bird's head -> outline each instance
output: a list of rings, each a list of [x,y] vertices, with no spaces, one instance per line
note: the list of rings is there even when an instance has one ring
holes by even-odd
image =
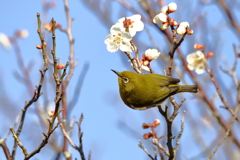
[[[122,91],[125,92],[123,91],[128,92],[129,92],[136,87],[134,86],[137,85],[138,81],[138,75],[136,73],[128,71],[118,72],[114,70],[111,70],[118,75],[118,81],[121,93]]]

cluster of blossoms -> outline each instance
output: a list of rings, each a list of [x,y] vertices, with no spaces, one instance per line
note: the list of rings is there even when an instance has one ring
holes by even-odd
[[[168,16],[171,13],[175,12],[177,9],[177,4],[173,2],[174,3],[171,3],[167,6],[163,7],[161,13],[157,14],[153,19],[153,22],[156,24],[161,23],[161,28],[162,30],[166,30],[168,27],[169,26],[177,26],[176,30],[177,34],[178,34],[182,35],[186,33],[190,35],[193,34],[193,30],[188,30],[188,29],[190,26],[188,22],[181,22],[179,25],[178,22]]]
[[[157,138],[156,131],[153,129],[160,125],[160,120],[159,119],[155,119],[152,124],[148,123],[143,123],[142,128],[145,129],[151,128],[151,131],[150,132],[143,135],[144,140],[145,139],[149,139],[150,137]]]
[[[131,43],[132,37],[137,33],[135,32],[143,30],[144,26],[143,22],[141,20],[141,16],[138,14],[137,14],[130,17],[126,17],[119,19],[117,23],[111,27],[110,32],[110,34],[106,37],[104,42],[107,46],[107,50],[110,52],[115,52],[119,49],[124,52],[134,52],[135,50],[134,46]]]
[[[197,49],[197,51],[189,54],[186,59],[188,63],[188,68],[191,70],[195,70],[197,74],[201,74],[204,73],[205,69],[208,65],[207,63],[207,59],[213,56],[214,55],[213,52],[208,52],[208,54],[204,55],[204,51],[205,47],[204,45],[196,44],[194,45],[194,49]],[[199,50],[200,49],[202,50]]]
[[[106,37],[104,42],[107,46],[107,50],[110,52],[115,52],[119,50],[123,51],[124,52],[135,52],[135,48],[133,44],[132,43],[132,39],[136,34],[136,32],[141,31],[143,30],[144,26],[143,22],[141,20],[141,15],[137,14],[130,17],[126,17],[119,19],[117,23],[111,27],[110,32],[110,34]],[[149,71],[149,68],[145,66],[148,66],[151,60],[156,59],[161,54],[155,49],[148,49],[143,55],[143,59],[139,62],[142,64],[142,68],[145,70]]]
[[[124,17],[118,20],[118,22],[112,26],[110,30],[110,34],[106,37],[104,42],[107,46],[107,50],[110,52],[115,52],[119,50],[126,52],[135,52],[136,49],[132,42],[132,39],[138,31],[143,31],[144,25],[139,14],[137,14],[130,17]],[[178,9],[176,3],[171,3],[167,6],[162,7],[162,11],[153,18],[153,23],[158,24],[156,23],[161,23],[161,29],[166,30],[170,26],[175,28],[177,34],[181,35],[185,34],[189,34],[189,35],[193,34],[193,30],[189,30],[190,26],[188,22],[183,22],[179,23],[173,19],[169,17],[169,14],[174,12]],[[191,70],[195,70],[197,74],[203,74],[207,65],[207,59],[213,56],[213,52],[209,52],[206,56],[204,53],[205,46],[197,44],[193,47],[199,51],[191,53],[187,56],[188,68]],[[142,59],[140,61],[142,69],[147,70],[145,71],[150,71],[150,62],[154,59],[158,58],[161,54],[158,50],[154,49],[149,49],[142,55]]]

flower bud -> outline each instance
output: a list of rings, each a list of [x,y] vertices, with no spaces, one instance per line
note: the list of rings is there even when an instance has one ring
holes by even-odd
[[[189,28],[190,26],[188,22],[182,22],[178,25],[185,27],[185,28]]]
[[[179,26],[177,29],[177,34],[181,35],[185,34],[187,30],[186,29],[184,26]]]
[[[173,2],[168,5],[168,9],[167,12],[170,13],[175,12],[177,9],[177,4]]]
[[[42,46],[40,45],[36,45],[37,50],[38,49],[42,49]]]
[[[159,57],[161,53],[157,51],[159,50],[156,49],[149,49],[145,51],[145,58],[149,60],[150,61]]]
[[[48,114],[49,117],[53,117],[54,113],[54,111],[49,111]]]
[[[160,11],[162,13],[166,14],[168,10],[168,6],[163,6]]]
[[[152,133],[146,133],[148,134],[144,134],[143,137],[143,138],[147,140],[148,139],[151,137],[152,137]]]
[[[153,19],[153,21],[155,24],[160,23],[167,22],[168,15],[167,17],[167,15],[163,13],[161,13],[157,14]]]
[[[208,52],[207,56],[206,54],[205,57],[206,59],[210,58],[214,56],[214,53],[212,52]]]
[[[192,30],[187,30],[187,34],[190,35],[191,35],[195,32]]]
[[[194,44],[194,49],[204,49],[206,47],[204,45],[198,44]]]
[[[57,69],[64,69],[66,67],[61,63],[57,65]]]
[[[160,120],[159,119],[155,119],[153,122],[152,126],[155,128],[156,127],[159,125],[160,125]]]
[[[167,20],[168,16],[166,14],[162,13],[160,13],[158,17],[161,22],[167,22]]]
[[[151,125],[150,123],[143,123],[142,126],[143,129],[146,129],[152,126]]]

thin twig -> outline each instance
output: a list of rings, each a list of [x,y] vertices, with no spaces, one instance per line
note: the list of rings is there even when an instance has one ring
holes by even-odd
[[[240,34],[240,27],[237,23],[236,18],[234,18],[231,11],[233,10],[230,10],[228,6],[226,5],[224,0],[217,0],[218,3],[222,8],[226,14],[228,18],[228,19],[230,22],[230,23],[238,34],[239,36]]]
[[[170,155],[166,148],[165,148],[160,144],[162,143],[159,143],[157,138],[152,138],[152,143],[157,146],[160,150],[164,151],[164,152],[167,156],[171,156]]]
[[[9,150],[9,149],[6,144],[5,141],[5,139],[1,139],[0,137],[0,147],[2,147],[4,154],[6,158],[6,159],[10,160],[11,156]]]
[[[138,146],[149,156],[152,160],[155,160],[147,150],[143,145],[141,140],[138,140],[139,142]]]
[[[210,77],[210,78],[214,85],[221,100],[224,105],[224,108],[228,110],[229,110],[229,111],[232,115],[233,116],[234,116],[234,112],[229,105],[223,96],[220,88],[214,77],[214,75],[212,71],[210,69],[206,68],[207,71]],[[239,123],[240,121],[240,119],[236,117],[236,119]]]
[[[12,128],[15,129],[18,123],[21,116],[20,112],[16,117],[14,124]],[[7,141],[8,138],[11,133],[10,129],[9,131],[5,138],[4,137],[4,141]]]
[[[62,121],[61,120],[59,116],[57,117],[59,122],[59,124],[61,128],[62,132],[72,147],[77,150],[80,154],[82,160],[85,160],[85,156],[83,150],[82,138],[83,134],[81,131],[81,124],[83,120],[83,114],[82,114],[79,120],[79,122],[76,122],[78,126],[78,132],[80,145],[79,147],[73,142],[65,128]],[[88,160],[89,158],[89,156],[91,155],[88,155]],[[90,154],[92,153],[88,153]]]
[[[41,142],[40,145],[32,152],[26,156],[25,155],[25,160],[27,160],[34,156],[36,154],[40,152],[43,147],[47,144],[49,139],[51,135],[58,126],[60,124],[57,124],[52,130],[48,131],[48,133],[47,134],[43,133],[44,137],[46,137],[42,140],[42,144]]]
[[[213,152],[211,154],[206,160],[208,160],[212,159],[212,158],[217,151],[224,141],[228,136],[232,127],[233,124],[240,110],[240,103],[237,108],[235,110],[234,115],[231,120],[230,124],[226,132],[226,133],[219,143],[217,145]]]
[[[180,140],[182,136],[184,129],[185,125],[184,127],[184,120],[186,112],[185,110],[183,113],[183,115],[181,121],[181,129],[178,133],[178,136],[176,140],[176,146],[174,147],[175,155],[177,153],[180,142]]]
[[[22,143],[16,134],[13,128],[10,128],[10,130],[12,133],[12,135],[16,141],[18,146],[21,148],[25,156],[25,158],[28,154],[27,150],[26,149],[22,144]]]

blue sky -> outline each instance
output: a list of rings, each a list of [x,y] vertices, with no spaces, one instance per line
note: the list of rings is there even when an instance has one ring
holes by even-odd
[[[151,153],[153,152],[149,141],[143,140],[142,135],[149,131],[141,129],[142,123],[151,123],[154,119],[159,118],[162,123],[157,129],[158,135],[166,135],[164,120],[158,112],[157,108],[153,108],[145,111],[139,111],[133,110],[124,105],[120,98],[118,91],[117,77],[110,69],[119,71],[132,70],[130,65],[127,61],[127,57],[122,52],[110,53],[107,51],[104,42],[105,37],[109,34],[109,30],[97,16],[80,1],[69,1],[71,17],[74,18],[73,25],[73,36],[75,40],[75,59],[79,61],[68,88],[68,102],[74,97],[74,91],[76,87],[80,73],[84,70],[86,71],[86,76],[81,78],[83,82],[78,100],[70,116],[76,116],[76,121],[82,112],[85,118],[82,125],[84,149],[86,156],[91,149],[92,153],[92,159],[104,160],[113,159],[117,160],[128,159],[148,159],[147,155],[137,146],[139,138]],[[203,43],[209,46],[208,51],[216,51],[215,55],[221,57],[225,57],[231,66],[233,58],[232,44],[238,44],[239,40],[230,29],[219,9],[213,2],[205,6],[199,2],[192,3],[189,9],[190,14],[182,10],[189,1],[185,1],[178,6],[180,11],[172,16],[178,20],[193,22],[194,18],[204,13],[207,13],[206,18],[198,23],[195,31],[196,35],[193,39],[188,36],[181,46],[185,56],[189,53],[194,52],[192,45],[195,43]],[[42,68],[42,61],[40,53],[35,47],[40,41],[37,32],[37,21],[36,14],[39,13],[43,16],[41,1],[17,1],[9,0],[7,1],[1,1],[0,10],[0,32],[10,36],[14,35],[15,30],[20,29],[27,29],[29,33],[29,37],[18,42],[20,46],[25,66],[28,66],[31,62],[35,65],[31,68],[30,76],[33,84],[37,86],[40,74],[38,70]],[[0,45],[0,70],[1,74],[0,83],[2,87],[0,94],[1,100],[9,100],[8,104],[4,101],[0,106],[3,111],[0,115],[0,120],[4,122],[0,127],[0,138],[5,137],[8,132],[9,127],[13,125],[16,115],[21,112],[25,102],[31,98],[25,85],[16,78],[16,72],[21,75],[21,71],[17,64],[17,60],[13,48],[7,51]],[[205,105],[199,102],[197,98],[190,94],[182,94],[177,96],[177,100],[181,100],[183,95],[187,99],[174,123],[174,130],[175,136],[180,128],[180,121],[183,110],[187,110],[185,129],[184,134],[181,140],[184,147],[180,148],[179,153],[182,160],[184,154],[189,158],[196,155],[201,151],[200,148],[193,139],[192,131],[190,123],[191,117],[199,118],[198,123],[203,137],[208,135],[204,142],[207,146],[215,144],[210,144],[218,134],[220,129],[219,125],[214,126],[202,116],[205,115],[212,116]],[[28,115],[20,139],[30,152],[41,142],[42,136],[42,132],[47,132],[41,126],[35,111],[36,105],[32,105],[28,111]],[[65,64],[68,60],[68,56],[69,47],[66,34],[56,30],[57,46],[57,55],[61,62]],[[62,1],[57,1],[57,6],[49,11],[47,18],[48,22],[52,17],[65,28],[66,26],[66,18]],[[230,78],[219,71],[219,66],[225,66],[220,58],[215,58],[210,60],[209,66],[217,72],[216,76],[228,85],[222,86],[224,91],[228,92],[227,88],[233,84]],[[145,24],[145,28],[147,28],[153,36],[159,48],[166,54],[168,53],[168,45],[163,36],[155,28],[148,24]],[[113,7],[111,11],[113,23],[124,16],[131,16],[133,13],[127,12],[118,2],[111,2]],[[140,53],[144,53],[146,49],[155,47],[150,41],[145,30],[134,37],[143,44],[140,46]],[[47,100],[52,103],[54,99],[54,93],[51,76],[52,69],[47,70],[49,75],[45,80],[49,89],[44,91],[48,95]],[[53,159],[55,155],[54,150],[50,147],[46,147],[32,159],[39,159],[46,158]],[[163,68],[167,69],[167,65],[159,64],[157,60],[151,63],[156,73],[162,74]],[[204,85],[210,98],[214,96],[215,91],[212,85]],[[202,84],[210,82],[206,73],[202,75],[197,75]],[[62,136],[59,128],[56,132],[58,142],[61,146]],[[71,136],[77,145],[77,125]],[[11,151],[13,139],[10,135],[7,143]],[[39,101],[38,106],[44,106],[45,100],[43,95]],[[18,148],[17,155],[18,159],[23,159],[22,151]],[[187,74],[184,77],[188,84],[194,84]],[[226,114],[225,119],[229,118],[229,113],[219,108],[218,109],[222,114]],[[73,157],[79,158],[79,154],[72,148]],[[238,3],[233,9],[234,13],[239,14],[236,10],[240,7]],[[213,102],[218,106],[222,105],[220,100],[218,99]],[[141,9],[135,1],[130,1],[136,8]],[[0,152],[0,160],[5,158],[2,152]],[[235,99],[230,97],[230,103],[234,103]],[[176,60],[179,69],[181,69],[181,64]],[[195,11],[198,7],[202,9],[198,12]],[[209,24],[210,30],[204,29]],[[46,38],[50,42],[50,34]],[[163,145],[166,139],[161,141]],[[218,36],[219,41],[215,41]],[[219,156],[224,155],[219,152]],[[173,1],[167,1],[168,4]],[[190,148],[192,152],[188,152]],[[177,4],[181,1],[176,1]]]

